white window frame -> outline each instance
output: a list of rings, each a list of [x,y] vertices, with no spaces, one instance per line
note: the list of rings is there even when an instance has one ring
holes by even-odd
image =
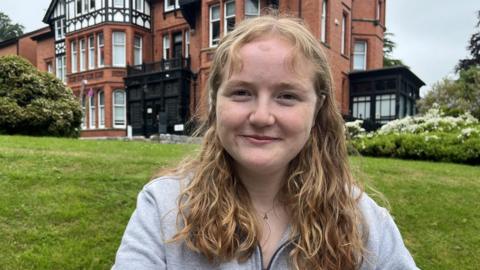
[[[245,12],[245,19],[256,17],[260,16],[260,0],[245,0],[244,4]],[[247,5],[248,7],[249,3],[253,5],[255,5],[256,3],[257,8],[257,12],[255,13],[251,12],[250,14],[247,10],[248,10]]]
[[[112,94],[112,98],[113,110],[112,109],[113,117],[113,127],[116,128],[125,128],[126,126],[126,94],[124,90],[118,89],[116,90],[114,90]],[[123,124],[117,124],[117,116],[116,109],[119,108],[123,108],[123,116],[122,114],[123,120]],[[115,95],[117,92],[121,92],[124,96],[123,97],[123,104],[117,103]]]
[[[163,59],[165,60],[169,59],[170,45],[170,39],[168,34],[164,34],[166,35],[163,35]]]
[[[73,73],[77,72],[77,46],[76,41],[72,41],[71,44],[71,72]]]
[[[65,18],[63,18],[55,21],[55,32],[56,40],[60,40],[65,38]]]
[[[173,5],[169,3],[169,0],[164,0],[164,10],[165,12],[172,11],[176,9],[179,9],[180,8],[179,4],[179,0],[175,0],[175,4]]]
[[[344,55],[346,54],[346,42],[347,36],[346,38],[347,28],[347,14],[343,13],[342,15],[341,32],[341,54]]]
[[[218,44],[220,40],[220,33],[221,35],[220,26],[220,21],[221,17],[220,10],[220,5],[218,4],[214,4],[209,7],[209,47],[216,47]],[[214,23],[218,23],[218,37],[214,39],[213,35],[213,31]],[[218,18],[212,18],[213,12],[213,8],[218,8]]]
[[[124,32],[119,31],[115,31],[113,32],[112,33],[112,65],[115,67],[125,67],[126,65],[126,33]],[[123,37],[123,43],[118,43],[117,44],[115,36],[119,35]],[[115,49],[120,49],[118,50]]]
[[[97,63],[98,67],[103,67],[105,66],[104,49],[105,44],[104,36],[103,32],[100,32],[97,36]]]
[[[98,111],[98,122],[99,128],[104,128],[105,126],[105,93],[102,89],[101,91],[99,91],[97,95]],[[103,104],[102,102],[103,100]]]
[[[136,35],[134,37],[134,65],[141,65],[143,62],[143,51],[142,53],[143,47],[143,40],[142,36]],[[137,40],[139,40],[139,45],[137,45]]]
[[[88,49],[89,47],[88,56],[88,68],[90,69],[94,69],[95,67],[95,40],[93,35],[92,35],[88,37]]]
[[[327,19],[328,5],[327,0],[323,0],[322,4],[321,23],[321,42],[326,43],[327,39]]]
[[[186,58],[189,58],[190,52],[189,53],[190,47],[190,30],[186,30],[185,33],[185,54],[184,54]]]
[[[84,38],[79,40],[79,44],[80,58],[79,65],[80,63],[80,72],[85,71],[86,69],[86,41]]]
[[[233,18],[234,22],[234,26],[235,24],[235,14],[236,10],[235,1],[233,0],[229,0],[224,3],[224,32],[226,35],[229,31],[228,30],[228,20]],[[233,10],[233,15],[228,15],[227,12],[227,5],[229,4],[233,4],[234,9]]]
[[[95,94],[91,95],[93,96],[89,96],[89,128],[91,129],[95,129],[96,127],[96,117],[95,108],[96,108],[95,103]]]
[[[354,44],[353,60],[353,64],[352,66],[353,70],[366,70],[367,66],[367,58],[368,48],[368,44],[366,40],[356,40]],[[356,45],[360,43],[363,43],[364,45],[364,51],[361,52],[356,50],[357,46]],[[357,61],[356,61],[358,57],[362,57],[363,65],[360,67],[357,66]]]

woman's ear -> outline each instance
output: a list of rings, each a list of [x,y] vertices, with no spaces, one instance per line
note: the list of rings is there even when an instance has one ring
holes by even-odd
[[[326,95],[325,94],[321,94],[318,99],[317,101],[315,115],[315,119],[320,109],[323,105],[325,101],[326,97]]]

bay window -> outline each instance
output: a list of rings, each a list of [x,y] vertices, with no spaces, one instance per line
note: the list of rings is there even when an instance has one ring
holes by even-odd
[[[99,33],[97,37],[97,61],[98,67],[103,67],[104,65],[104,37],[103,33]]]
[[[126,37],[125,32],[113,32],[112,35],[112,50],[113,66],[118,67],[125,67],[126,65]]]
[[[94,69],[95,67],[95,48],[94,37],[95,36],[91,35],[88,40],[88,45],[89,49],[88,56],[88,65],[89,69]]]
[[[126,108],[125,95],[125,91],[121,90],[115,90],[113,93],[113,126],[116,128],[124,128],[126,125]]]
[[[76,41],[72,41],[71,44],[71,72],[73,73],[77,72],[77,50]]]
[[[79,42],[80,52],[80,71],[85,71],[86,69],[85,56],[86,58],[86,48],[85,39],[81,39]]]

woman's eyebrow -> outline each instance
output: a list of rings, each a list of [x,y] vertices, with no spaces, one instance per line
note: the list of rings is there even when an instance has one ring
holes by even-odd
[[[307,86],[301,83],[290,81],[288,82],[280,82],[276,84],[275,83],[275,88],[278,89],[288,89],[293,90],[308,91],[308,90]]]
[[[238,86],[253,87],[254,85],[254,84],[247,81],[239,80],[228,80],[225,84],[225,86],[223,87],[228,88]]]

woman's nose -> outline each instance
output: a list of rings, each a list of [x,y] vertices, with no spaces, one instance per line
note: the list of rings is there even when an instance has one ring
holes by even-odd
[[[252,111],[249,116],[249,120],[252,125],[259,127],[269,126],[274,124],[275,122],[275,118],[272,112],[271,104],[266,100],[264,100],[258,99],[253,108]]]

